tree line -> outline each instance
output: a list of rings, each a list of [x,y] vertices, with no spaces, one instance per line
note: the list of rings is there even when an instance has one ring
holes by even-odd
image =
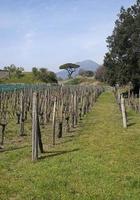
[[[33,66],[32,71],[34,78],[37,78],[35,79],[40,80],[45,83],[57,83],[57,77],[55,73],[51,71],[50,71],[46,68],[40,68],[34,67]]]
[[[32,76],[33,80],[35,80],[40,82],[49,83],[57,83],[60,78],[58,77],[57,79],[57,75],[54,72],[50,71],[46,68],[42,68],[34,67],[32,69]],[[6,66],[2,69],[9,72],[9,78],[13,80],[13,78],[20,79],[26,75],[26,74],[23,67],[18,67],[13,64],[9,65],[11,66]],[[72,63],[67,63],[60,66],[59,69],[63,69],[67,71],[67,74],[69,79],[72,78],[73,73],[75,72],[77,68],[80,68],[80,66]],[[90,70],[79,69],[77,76],[78,75],[84,77],[92,77],[94,76],[94,72]]]
[[[46,83],[57,83],[57,77],[55,73],[51,71],[50,71],[46,68],[41,68],[33,67],[32,70],[33,79],[37,80],[35,81],[40,81]],[[24,75],[25,77],[24,68],[22,67],[18,67],[13,64],[9,65],[11,66],[5,66],[3,69],[9,72],[9,77],[10,79],[15,78],[19,79],[23,77]]]
[[[118,19],[116,20],[114,29],[112,35],[107,38],[107,43],[108,51],[105,56],[104,61],[104,65],[99,68],[96,73],[96,78],[102,81],[105,81],[111,85],[119,84],[120,85],[125,85],[129,83],[134,84],[132,85],[136,88],[140,86],[140,0],[137,0],[135,4],[126,9],[123,6],[120,10],[120,12],[118,15]]]
[[[67,72],[68,78],[71,79],[73,74],[74,74],[74,71],[75,73],[77,69],[80,68],[80,65],[79,65],[72,63],[66,63],[64,64],[59,66],[59,69],[64,70],[68,71]],[[78,71],[78,75],[80,76],[87,77],[93,77],[94,76],[94,72],[91,70],[87,70],[81,69]]]

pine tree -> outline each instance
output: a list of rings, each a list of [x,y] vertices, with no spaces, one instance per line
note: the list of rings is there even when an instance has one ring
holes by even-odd
[[[113,34],[107,38],[107,40],[109,52],[105,55],[104,64],[106,68],[106,72],[107,82],[112,85],[118,83],[121,85],[126,84],[130,82],[132,82],[135,87],[140,85],[140,0],[138,0],[136,4],[132,6],[127,9],[121,8],[118,18],[115,23],[115,28],[114,26]]]

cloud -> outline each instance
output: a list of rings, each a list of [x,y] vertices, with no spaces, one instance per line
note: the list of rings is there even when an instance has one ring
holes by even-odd
[[[25,33],[22,41],[21,50],[21,57],[24,58],[28,58],[31,54],[31,52],[33,48],[34,44],[34,40],[35,32],[31,31],[29,31]]]
[[[27,32],[26,32],[24,36],[25,40],[32,40],[35,34],[35,32],[31,31]]]

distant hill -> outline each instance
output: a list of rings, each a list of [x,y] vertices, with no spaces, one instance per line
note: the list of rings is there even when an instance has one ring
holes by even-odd
[[[77,62],[76,64],[80,65],[80,68],[77,69],[76,72],[73,73],[73,77],[76,77],[74,76],[78,75],[78,73],[80,69],[94,71],[99,67],[99,66],[100,65],[95,62],[91,60],[85,60],[81,62]],[[58,77],[65,79],[67,78],[67,74],[66,70],[61,70],[63,71],[59,71],[57,74],[57,78]]]

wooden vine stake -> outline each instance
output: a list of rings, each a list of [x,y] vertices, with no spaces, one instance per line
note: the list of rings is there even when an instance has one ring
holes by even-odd
[[[53,111],[53,119],[52,123],[53,135],[53,145],[55,145],[55,136],[56,122],[56,100],[57,102],[56,98],[56,96],[54,100]]]
[[[44,109],[44,121],[46,125],[47,121],[47,90],[45,90],[45,100],[44,104],[45,102]]]
[[[72,128],[76,127],[75,126],[75,113],[74,104],[75,106],[74,102],[75,98],[74,99],[74,94],[72,94]]]
[[[20,136],[24,136],[24,101],[23,90],[20,94]]]
[[[121,108],[123,121],[123,127],[126,128],[127,128],[127,120],[126,115],[125,102],[124,98],[121,94]]]
[[[119,106],[119,107],[121,111],[121,96],[118,88],[117,93],[117,102]]]
[[[35,91],[33,94],[33,101],[32,116],[32,161],[34,161],[38,159],[38,146],[39,142],[38,137],[38,132],[37,134],[38,130],[38,99],[37,94]]]
[[[140,113],[140,88],[139,90],[139,98],[138,98],[139,100],[138,109]]]
[[[74,97],[74,125],[77,125],[78,123],[78,114],[77,101],[77,94],[75,90]]]
[[[62,98],[60,107],[59,112],[59,125],[58,138],[62,138],[63,132],[63,98]]]

